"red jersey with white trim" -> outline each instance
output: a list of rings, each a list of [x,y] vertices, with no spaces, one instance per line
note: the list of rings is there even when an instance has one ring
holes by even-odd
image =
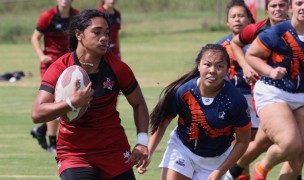
[[[255,38],[256,38],[258,34],[271,26],[270,23],[269,19],[265,19],[261,21],[254,24],[250,24],[245,27],[239,34],[239,40],[245,45],[251,44]]]
[[[36,29],[40,32],[44,34],[44,54],[49,55],[51,55],[53,63],[57,58],[68,52],[69,48],[68,39],[65,32],[64,31],[70,20],[70,18],[77,14],[78,14],[78,10],[77,10],[73,8],[70,9],[70,17],[68,18],[62,18],[58,9],[58,7],[54,7],[42,13],[39,18]]]
[[[71,161],[71,159],[82,160],[90,159],[88,164],[89,164],[101,169],[100,164],[105,158],[102,158],[117,152],[123,152],[125,153],[120,153],[121,157],[116,157],[126,161],[130,152],[130,147],[124,129],[121,124],[119,113],[116,108],[118,96],[120,91],[125,95],[130,94],[138,85],[137,81],[132,71],[126,63],[122,62],[117,56],[107,52],[104,57],[100,62],[99,67],[99,72],[95,73],[89,75],[94,91],[93,99],[90,103],[90,106],[81,118],[71,122],[60,120],[60,125],[57,143],[57,160],[59,163],[66,160]],[[39,90],[44,90],[54,94],[56,83],[61,73],[68,67],[72,65],[80,65],[79,60],[75,52],[65,54],[49,67],[44,76]],[[112,175],[121,173],[111,170]],[[127,169],[132,167],[126,163]],[[59,171],[62,172],[64,168]],[[82,164],[81,166],[87,166]]]
[[[111,25],[110,43],[110,51],[114,53],[115,55],[120,56],[120,52],[119,35],[119,31],[121,28],[121,16],[120,12],[116,9],[114,7],[114,14],[108,14],[110,19]],[[103,7],[99,7],[98,10],[101,12],[107,13],[105,9]]]

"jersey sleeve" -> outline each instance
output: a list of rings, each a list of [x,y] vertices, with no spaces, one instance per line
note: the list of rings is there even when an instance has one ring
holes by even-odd
[[[40,32],[44,33],[48,28],[51,22],[51,16],[50,18],[51,14],[50,15],[49,11],[45,11],[47,12],[42,13],[39,18],[36,29]]]
[[[51,64],[51,65],[47,70],[43,76],[39,90],[44,90],[48,92],[53,94],[55,93],[55,89],[57,82],[58,79],[61,74],[68,66],[72,65],[72,63],[74,62],[70,61],[71,55],[71,53],[67,53],[67,54],[59,58],[58,60]]]
[[[234,109],[232,115],[233,120],[232,123],[235,128],[239,130],[247,130],[251,128],[250,112],[248,106],[247,102],[244,96],[242,95],[241,94],[238,98],[238,102],[235,102]]]
[[[126,64],[124,62],[120,61],[120,68],[116,68],[118,69],[118,80],[120,88],[124,95],[127,95],[134,91],[135,89],[138,85],[138,83],[133,72],[130,67]]]
[[[257,42],[262,49],[268,52],[272,51],[269,49],[271,49],[275,46],[277,38],[278,39],[280,39],[281,38],[277,36],[276,32],[275,32],[273,27],[269,28],[260,33],[258,37],[256,39]]]
[[[240,42],[244,44],[244,45],[251,44],[253,42],[255,34],[257,30],[256,26],[254,25],[256,24],[250,24],[246,26],[239,34],[239,38]]]

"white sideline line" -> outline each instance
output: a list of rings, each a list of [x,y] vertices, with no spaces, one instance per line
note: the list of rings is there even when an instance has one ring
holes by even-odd
[[[33,179],[50,179],[56,177],[56,175],[52,176],[40,175],[42,176],[34,175],[0,175],[0,178],[11,178],[26,179],[30,178]],[[58,177],[59,179],[59,176]]]

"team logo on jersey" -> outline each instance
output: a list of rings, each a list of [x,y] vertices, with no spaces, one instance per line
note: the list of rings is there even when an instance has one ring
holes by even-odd
[[[219,117],[217,118],[221,119],[224,119],[225,117],[225,112],[223,111],[219,113]]]
[[[56,29],[62,29],[62,24],[56,24],[55,28],[56,26]]]
[[[61,161],[59,161],[57,165],[58,170],[61,166]]]
[[[115,84],[115,81],[113,81],[109,78],[106,78],[106,80],[107,81],[103,82],[103,88],[107,88],[106,89],[112,90]]]
[[[131,152],[127,151],[123,153],[124,158],[129,159],[130,155],[130,153]]]
[[[185,167],[185,160],[183,159],[179,159],[176,161],[176,165],[177,164],[181,166]]]

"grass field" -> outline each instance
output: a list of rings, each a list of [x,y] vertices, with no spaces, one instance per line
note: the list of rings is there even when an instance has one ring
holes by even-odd
[[[159,94],[163,87],[193,67],[195,58],[201,47],[207,43],[216,42],[228,32],[207,32],[202,30],[202,17],[200,13],[190,13],[180,14],[177,19],[174,14],[157,15],[153,14],[149,15],[141,19],[133,15],[124,15],[125,23],[123,26],[121,43],[122,55],[123,59],[133,70],[141,86],[149,108],[151,111],[158,99]],[[31,72],[34,77],[27,77],[15,83],[0,82],[0,95],[1,99],[0,108],[0,180],[32,180],[36,179],[59,180],[53,155],[48,153],[39,148],[36,141],[29,134],[30,129],[35,126],[32,122],[30,116],[32,103],[37,91],[39,83],[38,61],[30,43],[12,45],[6,44],[0,44],[0,58],[1,62],[0,73],[22,70],[26,73]],[[166,142],[171,129],[175,126],[174,120],[158,148],[149,167],[149,171],[144,175],[136,174],[138,180],[150,180],[159,179],[160,171],[157,166],[160,161],[166,146]],[[131,110],[124,97],[120,97],[118,108],[121,114],[122,122],[125,128],[132,146],[134,145],[136,136]],[[278,168],[274,168],[270,175],[270,179],[275,179]],[[158,17],[162,17],[160,21]]]

